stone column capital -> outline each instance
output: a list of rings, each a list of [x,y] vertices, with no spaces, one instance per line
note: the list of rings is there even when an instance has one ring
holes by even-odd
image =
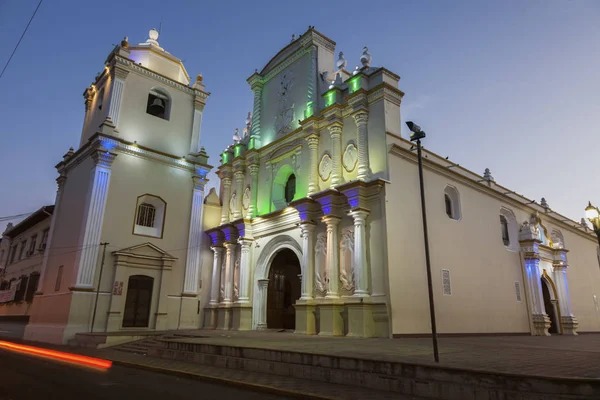
[[[91,156],[96,166],[103,167],[109,169],[111,168],[112,164],[117,156],[117,154],[104,150],[97,150],[92,152]]]
[[[322,217],[322,221],[326,224],[328,230],[330,227],[332,228],[338,225],[341,220],[341,218],[337,216],[333,215],[326,215]]]
[[[238,240],[238,242],[243,250],[248,250],[253,242],[254,242],[254,240],[249,238],[243,237],[239,237]]]
[[[308,142],[309,149],[315,149],[318,147],[319,141],[319,135],[316,133],[310,133],[306,138],[307,144]]]
[[[224,186],[231,186],[232,182],[232,178],[230,177],[223,177],[222,180]]]
[[[215,255],[219,254],[219,255],[223,253],[225,249],[223,246],[218,245],[215,245],[210,247],[210,248],[215,254]]]
[[[352,115],[357,126],[365,125],[368,121],[369,115],[367,111],[362,110]]]
[[[360,222],[364,223],[366,219],[369,215],[370,214],[370,210],[359,208],[358,209],[354,209],[349,211],[348,214],[349,215],[353,217],[355,222]]]
[[[301,227],[302,235],[307,235],[315,231],[316,227],[316,223],[315,223],[311,221],[304,221],[300,223],[299,225],[300,229]]]
[[[258,281],[258,285],[260,289],[267,289],[269,281],[269,279],[259,279]]]
[[[250,164],[248,167],[248,169],[251,175],[253,176],[257,174],[258,174],[259,168],[259,164]]]
[[[334,136],[341,135],[343,128],[344,127],[340,124],[333,124],[328,127],[329,133],[330,131],[331,136]]]
[[[236,169],[234,172],[234,179],[237,181],[243,180],[245,173],[243,169]]]
[[[208,181],[205,177],[201,176],[195,176],[197,175],[193,176],[192,175],[193,189],[196,190],[204,191],[205,187],[205,185]]]

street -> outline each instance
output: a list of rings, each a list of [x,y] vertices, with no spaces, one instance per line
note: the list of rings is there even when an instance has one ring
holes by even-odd
[[[136,398],[157,399],[223,398],[257,399],[284,399],[284,397],[255,392],[157,373],[117,366],[114,366],[107,371],[97,370],[12,352],[0,349],[0,400],[43,399],[58,399],[65,400],[86,398],[86,400],[97,399],[132,399]]]

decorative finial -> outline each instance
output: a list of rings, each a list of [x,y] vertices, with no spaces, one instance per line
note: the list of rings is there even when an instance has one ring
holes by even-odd
[[[341,86],[343,84],[343,80],[340,72],[338,72],[337,74],[336,72],[336,77],[334,83],[335,86]]]
[[[489,168],[485,168],[484,175],[484,179],[489,182],[493,182],[495,181],[491,173]]]
[[[295,41],[296,39],[296,34],[294,34],[296,33],[292,34],[292,37],[291,42]]]
[[[149,37],[146,42],[154,45],[159,46],[157,40],[159,36],[159,32],[155,29],[154,28],[149,31]]]
[[[201,73],[198,73],[197,77],[196,78],[196,82],[201,82],[203,81],[203,77]]]
[[[367,46],[366,45],[363,49],[363,53],[361,57],[360,58],[361,64],[362,62],[363,67],[370,67],[370,65],[372,58],[370,54]]]
[[[344,69],[347,65],[347,61],[344,57],[344,53],[343,52],[339,52],[339,56],[338,60],[336,64],[338,70],[340,70]]]
[[[248,114],[245,123],[246,121],[246,126],[249,130],[250,129],[252,122],[252,112],[248,112]]]
[[[359,73],[360,71],[359,65],[358,67],[357,65],[354,71],[353,70],[353,75],[355,75]]]
[[[122,46],[120,47],[127,48],[129,47],[128,37],[126,35],[121,42],[120,44]]]
[[[550,208],[545,198],[543,197],[542,196],[540,204],[543,208],[544,206],[544,208],[547,213],[549,208]]]
[[[237,128],[236,127],[235,132],[233,136],[233,139],[236,144],[240,142],[241,140],[241,138],[239,134],[239,129]]]

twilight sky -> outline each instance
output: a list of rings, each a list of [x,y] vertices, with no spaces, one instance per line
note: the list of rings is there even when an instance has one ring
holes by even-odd
[[[402,76],[400,87],[406,94],[401,108],[403,121],[413,119],[428,133],[425,147],[479,174],[488,166],[498,183],[532,199],[546,198],[552,209],[578,221],[584,214],[588,199],[600,205],[600,184],[596,183],[600,142],[600,0],[549,0],[457,1],[431,0],[259,1],[100,1],[65,0],[44,2],[0,83],[0,217],[28,212],[54,202],[56,173],[54,166],[70,146],[78,145],[84,114],[83,92],[103,66],[103,62],[115,44],[128,35],[130,43],[145,42],[149,28],[162,26],[159,42],[169,52],[182,59],[191,77],[201,71],[210,97],[204,115],[201,139],[216,166],[219,152],[229,144],[235,127],[242,128],[253,97],[245,79],[290,41],[292,33],[301,34],[311,25],[338,43],[336,51],[343,51],[351,69],[358,64],[362,46],[369,45],[373,66],[384,66]],[[0,69],[6,62],[39,0],[0,1]]]

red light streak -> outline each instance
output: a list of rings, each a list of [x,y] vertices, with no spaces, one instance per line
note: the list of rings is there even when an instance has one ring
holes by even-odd
[[[47,357],[53,359],[67,361],[82,365],[104,369],[109,369],[112,365],[112,361],[79,355],[41,348],[30,346],[17,344],[9,342],[0,341],[0,348],[4,348],[10,350],[22,352],[29,354]]]

